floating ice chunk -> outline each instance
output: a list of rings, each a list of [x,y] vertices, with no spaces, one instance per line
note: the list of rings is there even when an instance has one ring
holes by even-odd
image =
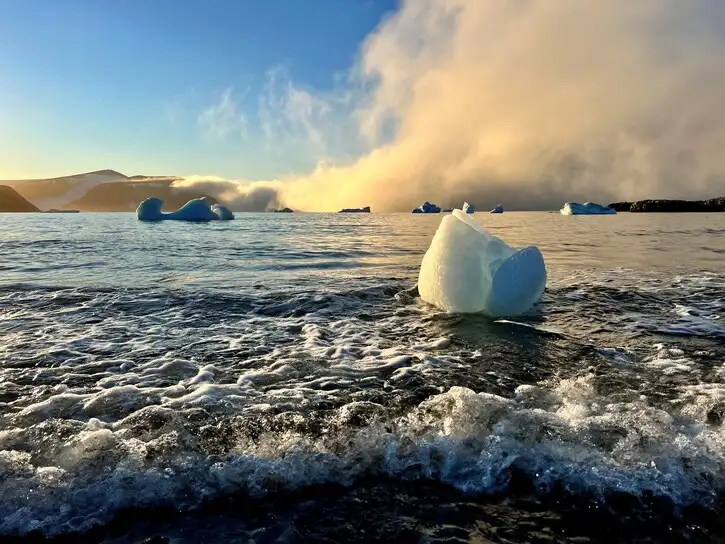
[[[216,204],[211,207],[212,212],[217,215],[220,220],[231,220],[236,219],[234,215],[229,209],[224,206],[219,204]]]
[[[475,205],[464,202],[462,210],[466,213],[471,214],[475,213]]]
[[[441,213],[441,208],[427,201],[419,207],[412,210],[412,213]]]
[[[503,205],[499,204],[490,211],[489,213],[494,214],[499,214],[504,213],[504,210]]]
[[[532,246],[519,250],[511,247],[497,237],[492,235],[461,210],[454,210],[452,214],[443,218],[423,259],[420,269],[418,287],[421,299],[448,312],[465,313],[482,312],[490,317],[513,316],[523,313],[530,309],[542,295],[546,285],[547,273],[543,258],[538,248]]]
[[[216,220],[221,219],[211,208],[204,198],[190,200],[183,207],[176,211],[167,213],[162,212],[163,201],[155,197],[150,197],[141,202],[137,209],[137,218],[142,221],[179,220],[183,221],[202,222]]]
[[[616,210],[593,202],[587,202],[583,204],[574,202],[566,202],[560,212],[562,215],[587,215],[610,214],[617,214]]]

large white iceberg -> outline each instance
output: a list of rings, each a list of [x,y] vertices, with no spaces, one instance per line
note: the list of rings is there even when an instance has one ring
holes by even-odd
[[[586,202],[583,204],[575,202],[566,202],[560,212],[562,215],[586,215],[617,214],[616,210],[593,202]]]
[[[225,206],[215,205],[214,210],[204,198],[190,200],[186,204],[176,211],[166,213],[162,212],[163,202],[160,198],[150,197],[141,202],[137,209],[137,218],[142,221],[178,220],[182,221],[199,222],[204,222],[223,219],[225,220],[234,219],[234,215]]]
[[[504,213],[504,209],[503,205],[499,204],[493,208],[489,213],[494,214],[499,214]]]
[[[462,313],[474,313],[481,312],[491,317],[515,316],[526,312],[539,300],[545,289],[547,273],[542,254],[534,245],[518,250],[509,246],[499,238],[490,234],[472,218],[460,210],[454,210],[452,214],[443,218],[423,259],[420,270],[418,284],[419,294],[423,300],[447,312]]]

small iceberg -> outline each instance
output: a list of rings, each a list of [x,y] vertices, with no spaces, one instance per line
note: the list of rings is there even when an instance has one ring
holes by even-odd
[[[137,219],[143,221],[150,221],[173,220],[196,222],[206,222],[216,220],[227,220],[234,219],[233,213],[224,206],[218,205],[210,206],[208,202],[202,198],[191,200],[179,209],[173,212],[166,213],[162,212],[163,202],[160,198],[150,197],[141,202],[137,209]]]
[[[234,214],[230,210],[224,206],[219,204],[216,204],[211,207],[212,212],[217,215],[220,220],[234,220],[235,218]]]
[[[464,202],[463,207],[462,209],[464,213],[471,214],[475,213],[475,205]]]
[[[371,209],[369,205],[361,208],[346,208],[339,211],[338,213],[371,213]]]
[[[519,250],[509,246],[505,242],[489,233],[469,216],[460,210],[454,210],[452,214],[443,218],[423,259],[419,273],[418,288],[421,299],[449,313],[483,313],[492,318],[517,316],[527,311],[541,298],[546,285],[547,273],[543,257],[539,249],[533,246]]]
[[[504,213],[504,210],[503,205],[500,204],[496,206],[488,213],[495,214],[499,214]]]
[[[412,210],[412,213],[441,213],[441,208],[427,201],[419,207]]]
[[[566,202],[560,212],[563,215],[588,215],[617,214],[616,210],[593,202],[587,202],[583,204],[574,202]]]

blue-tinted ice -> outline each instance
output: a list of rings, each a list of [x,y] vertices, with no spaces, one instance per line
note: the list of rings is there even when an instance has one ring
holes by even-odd
[[[563,215],[588,215],[617,214],[616,210],[593,202],[586,202],[583,204],[575,202],[566,202],[560,212]]]
[[[141,202],[137,209],[137,218],[142,221],[178,220],[182,221],[199,222],[204,222],[216,220],[229,220],[234,219],[233,213],[225,207],[218,204],[211,207],[206,200],[202,198],[191,200],[179,209],[173,212],[165,213],[161,211],[163,206],[163,201],[155,197],[150,197]]]
[[[418,287],[421,298],[445,311],[459,313],[474,313],[481,312],[491,317],[515,316],[526,312],[538,301],[545,289],[547,273],[541,251],[533,246],[518,250],[509,246],[503,241],[487,232],[483,227],[461,210],[454,210],[452,215],[443,218],[423,259],[419,275]]]

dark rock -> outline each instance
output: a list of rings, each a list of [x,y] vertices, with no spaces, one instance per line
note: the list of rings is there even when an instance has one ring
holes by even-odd
[[[275,209],[274,208],[273,213],[293,213],[295,212],[291,209],[287,207],[280,209]]]
[[[339,213],[371,213],[371,209],[370,206],[365,206],[367,207],[357,208],[343,209],[338,212]]]
[[[631,208],[632,204],[632,202],[623,202],[610,203],[607,207],[614,209],[618,212],[629,212]]]
[[[632,202],[620,202],[611,204],[608,206],[618,211],[629,211],[635,213],[683,213],[706,212],[725,212],[725,197],[720,197],[707,200],[688,201],[684,200],[650,199]]]

